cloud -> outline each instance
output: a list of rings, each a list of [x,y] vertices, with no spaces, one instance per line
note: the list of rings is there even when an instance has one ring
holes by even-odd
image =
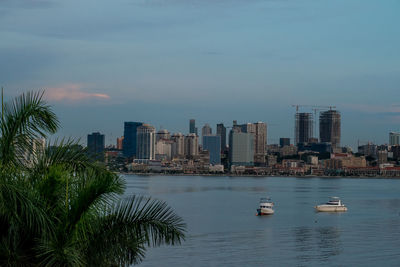
[[[106,94],[100,93],[94,93],[84,92],[82,89],[82,85],[78,84],[68,84],[60,87],[50,88],[46,88],[45,96],[48,100],[59,101],[67,100],[68,101],[78,101],[86,99],[110,99],[110,96]]]

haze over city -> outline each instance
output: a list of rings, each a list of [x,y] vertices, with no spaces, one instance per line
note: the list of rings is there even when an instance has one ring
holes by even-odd
[[[342,145],[356,146],[357,140],[387,143],[389,131],[400,131],[400,104],[399,100],[400,66],[399,1],[328,1],[230,0],[210,1],[190,0],[112,1],[15,1],[1,0],[0,5],[0,59],[0,85],[5,87],[6,100],[28,90],[45,89],[47,98],[59,116],[63,127],[57,135],[85,138],[88,133],[99,130],[106,135],[106,142],[114,144],[116,138],[123,135],[123,121],[142,121],[173,132],[188,133],[188,120],[194,117],[199,128],[208,122],[215,132],[215,123],[224,122],[227,126],[237,119],[240,123],[262,121],[268,123],[268,143],[277,143],[280,136],[293,138],[295,109],[291,104],[335,105],[342,115]]]

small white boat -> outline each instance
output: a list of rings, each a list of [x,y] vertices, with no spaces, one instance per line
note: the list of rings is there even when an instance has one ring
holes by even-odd
[[[259,203],[259,207],[257,210],[257,215],[270,215],[274,214],[274,210],[273,208],[274,204],[271,200],[270,198],[261,198]]]
[[[331,197],[329,201],[327,203],[315,206],[315,209],[320,212],[343,212],[347,211],[347,207],[343,204],[339,198],[340,197]]]

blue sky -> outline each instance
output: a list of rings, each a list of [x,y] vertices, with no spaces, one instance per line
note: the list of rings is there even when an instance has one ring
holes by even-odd
[[[221,122],[230,125],[235,118],[240,123],[250,121],[265,121],[268,125],[269,143],[276,143],[279,137],[293,137],[294,115],[292,104],[323,105],[335,105],[342,113],[342,144],[354,146],[358,141],[388,142],[388,131],[400,129],[400,1],[342,0],[335,1],[303,0],[146,0],[87,1],[0,0],[0,85],[4,86],[8,98],[27,90],[45,89],[47,98],[61,119],[62,127],[58,135],[84,138],[88,132],[99,131],[105,133],[108,144],[123,134],[123,121],[143,121],[172,131],[188,132],[188,119],[196,118],[199,128],[205,123],[212,125],[215,132],[215,124]]]

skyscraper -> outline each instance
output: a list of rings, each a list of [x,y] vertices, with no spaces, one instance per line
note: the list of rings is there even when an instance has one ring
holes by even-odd
[[[158,141],[162,139],[167,140],[171,138],[171,136],[169,132],[167,131],[169,130],[163,129],[159,130],[156,134],[156,141]]]
[[[93,133],[88,135],[87,138],[87,146],[89,155],[99,160],[101,160],[103,157],[102,153],[103,153],[105,146],[105,137],[104,135],[99,133],[100,132],[95,132]]]
[[[212,129],[208,123],[206,123],[202,128],[202,139],[205,136],[207,136],[212,134]]]
[[[191,133],[187,135],[184,140],[185,144],[185,146],[184,150],[185,156],[191,157],[196,156],[199,154],[198,147],[198,137],[195,133]]]
[[[176,133],[172,135],[171,140],[172,138],[171,156],[173,158],[180,158],[184,156],[185,151],[184,147],[185,147],[184,139],[184,135],[181,133]]]
[[[265,159],[267,140],[267,125],[263,122],[259,122],[255,123],[249,123],[241,125],[241,131],[245,133],[249,133],[253,134],[254,137],[253,142],[254,155],[255,157],[254,162],[259,163],[265,163]]]
[[[396,145],[400,145],[400,133],[396,132],[390,132],[389,135],[389,145],[393,146]]]
[[[313,118],[312,113],[296,113],[295,118],[295,144],[309,142],[309,139],[313,137]]]
[[[340,147],[341,131],[341,116],[339,111],[335,110],[329,110],[320,113],[319,123],[320,141],[323,142],[330,142],[333,148],[338,147]]]
[[[195,125],[195,119],[190,119],[189,124],[189,133],[193,133],[197,135],[198,135],[197,127]]]
[[[137,152],[136,154],[138,159],[145,159],[154,160],[155,158],[155,152],[156,138],[155,133],[156,135],[155,129],[154,127],[148,124],[144,124],[141,126],[137,127]]]
[[[229,138],[229,161],[230,165],[235,165],[250,166],[254,165],[254,135],[250,133],[244,133],[234,129],[230,131]]]
[[[214,165],[218,165],[221,164],[221,150],[220,152],[221,146],[221,137],[218,135],[209,135],[207,136],[203,136],[203,150],[207,150],[209,152],[210,160],[210,164]]]
[[[136,156],[137,144],[137,127],[138,127],[144,124],[141,122],[125,122],[124,125],[124,132],[123,149],[123,153],[124,157],[134,157]]]
[[[221,124],[217,124],[217,135],[221,137],[221,152],[225,151],[226,147],[226,128],[223,123],[219,123]]]

